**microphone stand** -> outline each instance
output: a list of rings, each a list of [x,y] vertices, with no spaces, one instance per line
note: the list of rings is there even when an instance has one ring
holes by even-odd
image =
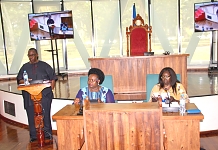
[[[79,115],[83,115],[83,102],[84,101],[80,100],[80,108],[78,113],[76,114]]]
[[[170,102],[171,104],[170,99],[168,92],[166,87],[165,89],[164,89],[167,94],[167,95],[169,102],[169,108],[170,106]]]

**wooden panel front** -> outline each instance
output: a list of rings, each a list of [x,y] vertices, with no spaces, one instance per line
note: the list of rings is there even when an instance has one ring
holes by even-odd
[[[80,147],[78,137],[78,135],[83,135],[83,118],[80,119],[82,120],[57,120],[57,129],[58,145],[58,149],[61,150],[78,150]],[[82,150],[85,150],[85,146],[84,147],[83,145]]]
[[[99,68],[107,75],[113,75],[114,93],[128,93],[145,92],[146,90],[146,75],[149,74],[159,74],[161,70],[165,67],[170,67],[174,69],[174,70],[177,74],[181,74],[181,77],[182,83],[187,90],[187,56],[189,56],[189,54],[175,54],[171,55],[167,55],[145,56],[125,57],[121,57],[99,58],[89,58],[90,63],[92,68],[94,67]]]
[[[182,150],[180,149],[189,150],[199,150],[200,148],[200,120],[203,120],[204,116],[200,113],[201,114],[185,114],[184,116],[180,116],[179,113],[163,113],[162,120],[163,118],[163,126],[165,129],[167,138],[167,142],[168,150]],[[197,109],[196,105],[193,103],[190,103],[186,104],[186,109]]]
[[[166,132],[168,148],[170,150],[182,150],[180,149],[189,150],[199,150],[200,148],[200,133],[199,120],[163,120],[163,124]]]
[[[161,149],[160,139],[161,135],[160,122],[160,116],[162,113],[159,108],[153,109],[147,109],[145,103],[141,104],[111,104],[111,110],[101,106],[101,109],[90,108],[90,110],[85,110],[84,122],[85,134],[85,138],[87,150],[101,150],[105,149],[114,150],[147,150],[145,149],[157,150]],[[144,105],[144,108],[138,109],[140,105]],[[122,107],[122,110],[118,109]],[[127,105],[129,105],[128,109]]]
[[[83,135],[83,116],[77,116],[77,114],[79,110],[79,108],[76,108],[75,105],[67,105],[55,114],[52,117],[53,120],[56,120],[57,126],[58,147],[59,150],[77,150],[80,148],[79,139],[79,135],[80,135],[82,139]],[[84,144],[81,150],[85,150],[85,144]]]
[[[200,146],[200,134],[199,121],[205,117],[201,114],[185,114],[185,116],[180,116],[179,113],[163,113],[163,115],[159,116],[157,103],[133,103],[129,104],[127,103],[123,104],[117,103],[100,103],[98,104],[91,104],[89,112],[86,110],[85,115],[87,123],[84,126],[87,130],[90,142],[84,144],[82,149],[84,150],[86,145],[85,144],[89,144],[87,148],[94,149],[105,149],[106,146],[109,149],[132,149],[162,149],[163,142],[161,138],[158,144],[156,138],[162,137],[162,126],[166,130],[167,142],[165,142],[169,150],[185,149],[189,150],[199,150]],[[52,118],[57,121],[58,149],[63,150],[68,149],[77,150],[79,145],[78,138],[79,133],[82,137],[83,121],[83,116],[76,116],[77,111],[74,105],[67,105],[55,114]],[[197,108],[196,105],[192,103],[188,103],[185,109],[193,109]],[[159,117],[163,118],[158,121]],[[162,124],[159,128],[158,124]]]

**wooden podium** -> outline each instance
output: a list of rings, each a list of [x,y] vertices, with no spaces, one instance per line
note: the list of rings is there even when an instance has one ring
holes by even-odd
[[[47,148],[54,146],[52,145],[53,141],[49,140],[45,140],[44,132],[43,130],[44,126],[43,117],[42,107],[41,103],[42,93],[41,93],[43,89],[51,86],[51,84],[49,83],[43,83],[41,84],[33,84],[25,86],[24,85],[20,85],[16,88],[19,90],[23,90],[28,92],[31,96],[31,100],[33,100],[34,104],[34,110],[35,116],[34,116],[36,132],[37,132],[37,142],[35,142],[29,143],[28,148],[28,149],[32,149],[36,148],[37,149],[39,147],[45,149],[49,149]]]

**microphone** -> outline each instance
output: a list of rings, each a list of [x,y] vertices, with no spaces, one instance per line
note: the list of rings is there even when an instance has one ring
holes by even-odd
[[[170,106],[170,99],[167,88],[164,88],[164,89],[167,94],[168,99],[169,103],[169,108]],[[165,101],[165,103],[166,103],[166,102]]]
[[[83,115],[83,102],[84,101],[80,100],[80,104],[79,113],[78,111],[77,115]]]

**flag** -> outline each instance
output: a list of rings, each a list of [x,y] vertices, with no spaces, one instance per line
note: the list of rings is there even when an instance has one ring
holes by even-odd
[[[131,19],[135,19],[136,15],[136,13],[135,2],[133,5],[133,13],[132,11],[133,15],[132,17],[134,17]]]

